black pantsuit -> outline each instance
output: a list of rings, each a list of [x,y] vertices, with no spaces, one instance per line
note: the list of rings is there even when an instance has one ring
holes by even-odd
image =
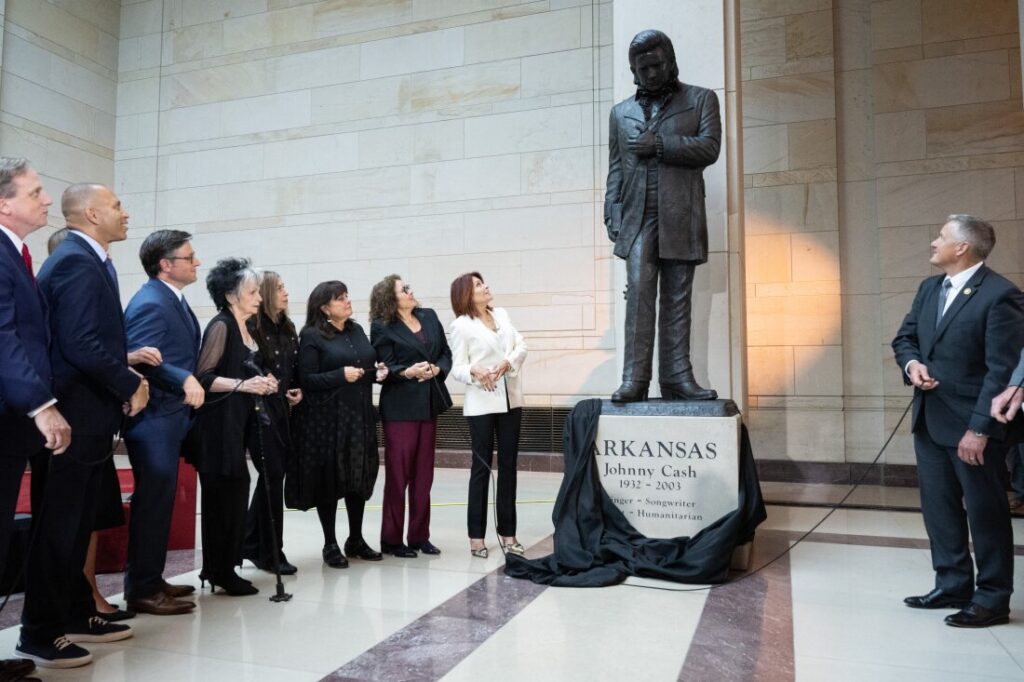
[[[498,476],[496,497],[497,519],[497,531],[499,536],[511,537],[516,535],[516,472],[522,409],[514,408],[505,413],[495,413],[467,417],[471,438],[473,457],[471,467],[467,517],[469,538],[484,538],[487,525],[487,509],[490,479],[490,468],[493,457],[495,439],[497,435]]]
[[[202,516],[201,533],[203,548],[203,575],[216,579],[232,572],[234,567],[240,560],[250,482],[249,477],[225,476],[213,473],[199,473],[202,487],[201,512]]]

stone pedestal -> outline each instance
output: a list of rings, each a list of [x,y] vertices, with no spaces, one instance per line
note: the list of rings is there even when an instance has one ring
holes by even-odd
[[[604,401],[594,446],[594,454],[602,484],[607,493],[637,531],[650,538],[690,537],[738,507],[739,467],[741,418],[732,400],[700,401],[655,401],[620,404]]]

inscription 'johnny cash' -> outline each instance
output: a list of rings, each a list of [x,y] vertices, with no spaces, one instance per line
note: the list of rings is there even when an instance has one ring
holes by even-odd
[[[717,457],[718,446],[716,442],[690,443],[683,441],[647,441],[625,440],[602,440],[595,442],[593,450],[595,456],[614,457],[642,457],[657,458],[670,457],[680,459],[706,459],[711,460]]]

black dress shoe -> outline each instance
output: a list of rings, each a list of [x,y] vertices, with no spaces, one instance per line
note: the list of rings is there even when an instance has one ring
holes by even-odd
[[[621,385],[611,396],[612,402],[631,402],[646,401],[648,397],[649,382],[642,382],[624,381]]]
[[[290,563],[282,554],[280,562],[277,567],[277,573],[281,575],[293,575],[297,573],[297,567]],[[275,573],[275,568],[271,562],[256,559],[248,558],[258,569],[271,573]]]
[[[108,613],[100,612],[97,614],[109,622],[116,622],[133,618],[136,616],[136,612],[130,609],[131,608],[122,610],[119,607],[116,611]]]
[[[333,568],[343,569],[348,567],[349,563],[339,547],[336,543],[331,543],[323,547],[322,554],[324,562],[329,566]]]
[[[969,628],[980,628],[1009,623],[1009,611],[993,611],[972,602],[956,613],[950,615],[945,618],[946,624],[954,627]]]
[[[400,558],[415,558],[418,556],[416,551],[404,544],[394,544],[382,543],[381,548],[381,552]]]
[[[384,557],[381,553],[374,550],[366,543],[364,539],[360,539],[356,541],[350,539],[345,542],[344,549],[346,555],[366,561],[380,561]]]
[[[430,542],[428,540],[421,543],[410,544],[410,548],[421,552],[426,555],[441,555],[441,550]]]
[[[21,680],[34,671],[36,667],[35,663],[30,660],[22,658],[13,658],[0,660],[0,681],[9,681]]]
[[[904,599],[904,603],[911,608],[928,609],[963,609],[971,603],[969,598],[962,598],[947,594],[936,588],[927,594],[919,596],[911,596]]]
[[[662,399],[669,400],[714,400],[718,398],[716,390],[702,388],[694,379],[686,379],[680,382],[669,384],[660,384]]]

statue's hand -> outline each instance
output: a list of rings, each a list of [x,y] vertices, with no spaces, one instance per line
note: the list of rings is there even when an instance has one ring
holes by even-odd
[[[657,152],[655,132],[648,130],[635,137],[628,140],[627,145],[630,152],[641,158],[648,158],[656,155]]]

